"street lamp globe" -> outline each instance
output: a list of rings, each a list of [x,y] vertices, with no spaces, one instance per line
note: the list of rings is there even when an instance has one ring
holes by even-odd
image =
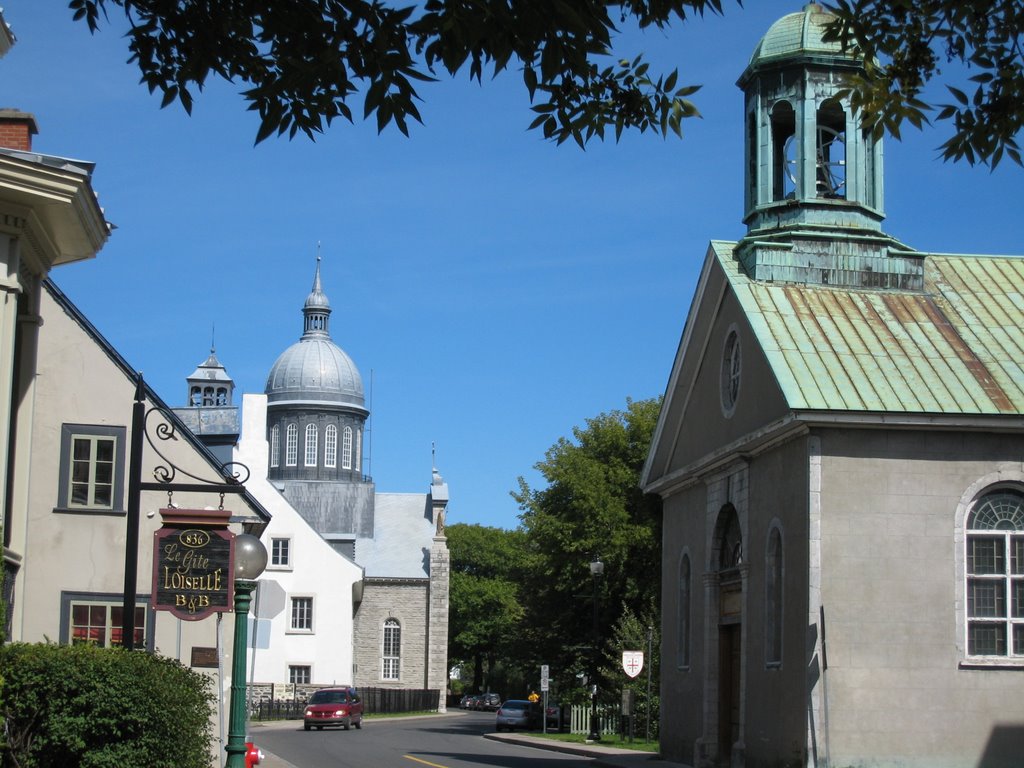
[[[603,574],[604,564],[599,558],[595,558],[595,560],[590,563],[590,570],[593,577],[599,577]]]
[[[236,579],[253,580],[259,577],[267,566],[268,556],[266,548],[259,538],[250,534],[240,534],[235,536],[235,564],[234,573]]]

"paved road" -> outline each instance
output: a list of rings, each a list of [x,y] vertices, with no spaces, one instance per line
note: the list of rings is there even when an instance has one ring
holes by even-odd
[[[544,751],[507,740],[484,739],[483,734],[493,732],[494,713],[454,712],[449,714],[407,719],[370,719],[365,722],[362,729],[345,731],[338,729],[305,732],[300,722],[292,721],[265,725],[253,724],[249,732],[257,745],[268,754],[259,768],[417,768],[421,766],[436,768],[538,768],[543,765],[561,768],[593,768],[593,758]]]

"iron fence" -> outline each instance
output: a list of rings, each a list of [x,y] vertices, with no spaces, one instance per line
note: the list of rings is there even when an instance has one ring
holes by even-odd
[[[364,715],[381,714],[398,714],[408,712],[438,711],[440,694],[439,690],[367,688],[361,688],[358,692],[364,706]],[[258,721],[302,718],[306,702],[306,697],[283,699],[264,699],[252,702],[250,708],[250,719]]]

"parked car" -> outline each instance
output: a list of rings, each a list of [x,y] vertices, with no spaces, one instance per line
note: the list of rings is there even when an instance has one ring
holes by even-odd
[[[497,711],[501,704],[501,698],[499,694],[495,693],[488,693],[482,695],[479,705],[479,708],[487,711]]]
[[[517,727],[528,730],[539,728],[541,721],[541,709],[538,704],[524,700],[507,700],[501,704],[496,713],[496,730],[499,732],[505,729],[513,732]]]
[[[355,688],[347,687],[320,689],[312,694],[304,711],[304,730],[309,731],[313,726],[320,730],[327,726],[339,726],[346,730],[353,726],[360,730],[363,713],[363,704]]]
[[[470,703],[474,696],[471,695],[467,694],[462,696],[459,703],[459,707],[462,709],[469,709]]]

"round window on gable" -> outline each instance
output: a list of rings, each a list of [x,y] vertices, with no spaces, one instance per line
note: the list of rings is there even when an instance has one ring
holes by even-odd
[[[732,416],[734,412],[740,388],[741,366],[741,353],[739,336],[734,326],[728,332],[724,346],[721,373],[721,401],[724,415],[728,418]]]

